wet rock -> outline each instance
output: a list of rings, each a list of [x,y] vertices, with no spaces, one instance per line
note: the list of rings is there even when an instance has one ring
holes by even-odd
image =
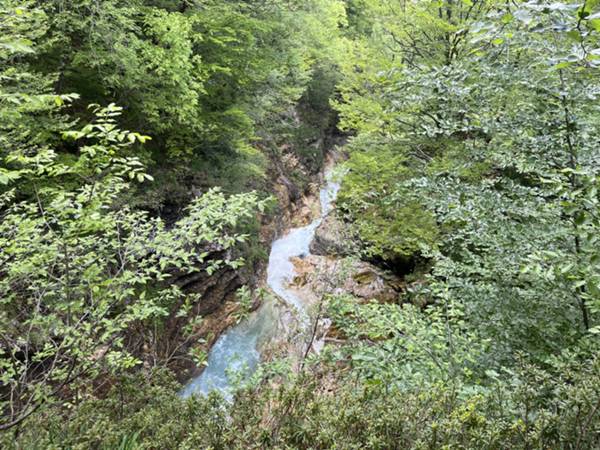
[[[315,235],[310,247],[311,253],[318,255],[326,255],[342,256],[350,254],[350,245],[351,239],[349,239],[348,233],[344,225],[335,213],[336,212],[332,212],[325,217],[319,226],[315,231]]]

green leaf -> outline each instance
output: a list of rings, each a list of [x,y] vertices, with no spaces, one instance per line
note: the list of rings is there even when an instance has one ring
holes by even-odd
[[[3,48],[7,50],[11,53],[23,53],[30,54],[35,53],[34,49],[31,46],[32,42],[28,40],[12,40],[10,41],[0,41],[0,48]]]

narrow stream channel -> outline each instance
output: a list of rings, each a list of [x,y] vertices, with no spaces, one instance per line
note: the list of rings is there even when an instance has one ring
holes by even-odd
[[[261,307],[240,323],[226,331],[217,341],[209,352],[207,366],[201,375],[191,380],[181,393],[183,398],[195,394],[206,394],[213,390],[219,390],[227,397],[231,397],[231,389],[235,382],[246,379],[256,371],[261,359],[259,348],[267,341],[274,338],[273,333],[277,331],[278,316],[281,312],[273,301],[265,301]],[[289,307],[294,309],[301,324],[307,327],[309,319],[302,300],[287,287],[296,274],[291,258],[305,256],[310,253],[309,247],[314,237],[315,231],[323,219],[331,210],[340,187],[339,183],[333,180],[332,169],[325,171],[325,184],[320,191],[321,214],[307,226],[292,229],[272,244],[267,272],[267,283],[274,293],[284,301]]]

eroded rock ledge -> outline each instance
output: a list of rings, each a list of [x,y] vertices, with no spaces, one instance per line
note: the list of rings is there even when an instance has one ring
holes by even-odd
[[[339,259],[331,256],[310,255],[304,258],[296,258],[294,262],[297,274],[294,280],[294,287],[305,296],[321,296],[326,293],[338,294],[343,293],[352,295],[362,300],[377,300],[383,302],[396,302],[403,289],[403,283],[400,278],[382,270],[367,262],[352,258]]]

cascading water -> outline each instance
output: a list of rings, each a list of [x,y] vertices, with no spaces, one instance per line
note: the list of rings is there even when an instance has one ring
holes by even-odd
[[[218,339],[208,355],[207,366],[201,375],[191,381],[180,394],[185,398],[193,394],[206,394],[212,390],[220,390],[226,397],[230,397],[232,384],[236,381],[246,379],[256,370],[260,361],[259,345],[272,338],[278,322],[276,307],[273,302],[265,302],[260,308],[239,324],[231,328]],[[302,299],[297,296],[287,287],[295,275],[294,266],[290,259],[294,257],[303,257],[310,253],[309,248],[317,228],[323,219],[330,211],[340,187],[339,183],[334,181],[330,170],[325,173],[326,184],[320,191],[321,212],[319,217],[307,226],[290,230],[287,234],[272,244],[267,273],[267,285],[286,303],[295,309],[303,326],[308,324],[309,318],[303,306]]]
[[[303,317],[303,321],[307,320],[302,304],[302,300],[286,287],[295,275],[294,267],[291,258],[305,256],[310,253],[309,247],[314,237],[315,231],[327,214],[331,211],[333,202],[340,187],[339,183],[332,181],[331,172],[326,172],[326,185],[320,191],[321,214],[318,218],[305,227],[292,229],[283,237],[273,243],[269,259],[267,282],[273,291],[288,304],[294,307]]]

